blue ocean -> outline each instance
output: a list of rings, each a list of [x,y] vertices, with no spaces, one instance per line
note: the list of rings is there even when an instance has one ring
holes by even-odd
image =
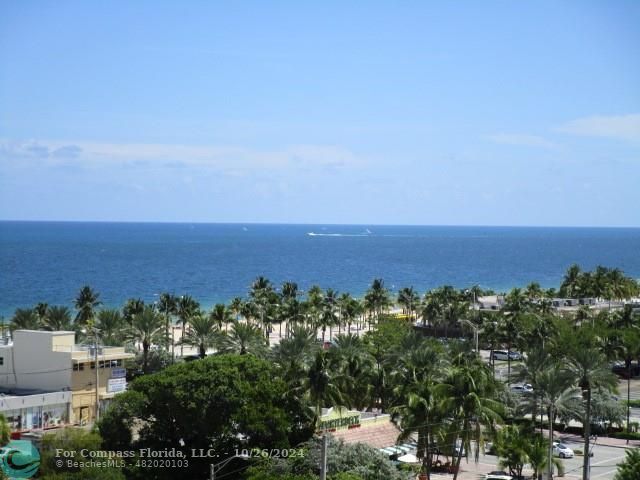
[[[106,306],[120,306],[128,298],[136,296],[152,303],[162,291],[192,295],[205,306],[246,294],[249,285],[260,274],[278,284],[290,280],[297,282],[303,291],[316,284],[361,296],[375,277],[383,278],[387,287],[395,291],[405,286],[413,286],[422,291],[445,284],[461,288],[476,284],[499,291],[537,281],[544,287],[558,286],[567,267],[574,262],[589,270],[599,264],[622,269],[629,275],[640,279],[640,228],[566,228],[332,225],[116,223],[16,222],[0,221],[0,315],[10,317],[15,308],[32,306],[38,302],[72,306],[75,295],[83,285],[93,286]]]

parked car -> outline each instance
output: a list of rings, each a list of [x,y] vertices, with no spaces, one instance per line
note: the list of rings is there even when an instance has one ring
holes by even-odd
[[[529,384],[524,384],[522,385],[515,385],[511,386],[511,392],[518,394],[532,393],[533,389],[531,385]]]
[[[517,360],[523,359],[521,353],[512,351],[508,352],[505,350],[494,350],[492,356],[494,360],[505,360],[511,359],[512,361]]]
[[[505,472],[506,471],[493,471],[485,475],[485,480],[513,480],[513,477]]]
[[[558,442],[554,442],[553,445],[553,452],[555,456],[562,458],[572,458],[574,457],[574,453],[572,449],[567,446],[563,444]]]

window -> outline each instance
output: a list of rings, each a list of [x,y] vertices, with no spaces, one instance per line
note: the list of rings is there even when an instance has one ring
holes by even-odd
[[[73,371],[83,371],[84,369],[84,363],[78,363],[73,365]]]
[[[90,367],[92,370],[95,369],[96,364],[94,363],[96,362],[91,362],[90,365]]]
[[[0,366],[3,365],[4,365],[4,358],[2,357],[0,357]]]

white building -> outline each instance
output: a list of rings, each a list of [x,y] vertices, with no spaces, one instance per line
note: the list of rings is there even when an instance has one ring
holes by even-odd
[[[96,393],[96,367],[98,370],[98,394],[102,408],[116,394],[124,390],[126,386],[125,372],[122,362],[135,356],[125,352],[123,347],[98,347],[96,363],[96,351],[91,347],[75,345],[75,332],[57,332],[26,330],[15,330],[13,334],[13,341],[0,346],[0,391],[7,393],[23,391],[28,389],[49,392],[71,392],[71,407],[68,417],[69,424],[84,424],[95,418]]]

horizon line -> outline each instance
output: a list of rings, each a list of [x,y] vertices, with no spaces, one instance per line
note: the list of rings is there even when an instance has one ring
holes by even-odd
[[[0,223],[66,223],[123,224],[145,224],[188,225],[254,225],[265,226],[269,225],[294,226],[353,226],[386,227],[435,227],[484,228],[563,228],[568,229],[572,228],[589,229],[639,229],[640,225],[636,226],[626,225],[542,225],[470,224],[429,224],[409,223],[405,224],[383,223],[360,223],[330,222],[326,223],[320,222],[297,222],[249,221],[245,222],[239,221],[224,222],[220,221],[180,221],[146,220],[62,220],[4,219],[0,218]]]

